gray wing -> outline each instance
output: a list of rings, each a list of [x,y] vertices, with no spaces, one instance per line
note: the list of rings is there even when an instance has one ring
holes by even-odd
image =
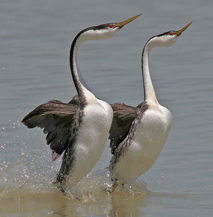
[[[116,149],[117,149],[119,145],[125,138],[129,132],[132,123],[135,118],[136,118],[137,114],[138,108],[126,105],[123,103],[113,103],[115,104],[111,104],[111,106],[113,110],[113,119],[111,127],[109,134],[111,152],[113,155]]]
[[[77,103],[73,102],[72,104],[72,101],[67,104],[57,100],[52,100],[48,102],[39,106],[23,118],[22,122],[29,128],[39,127],[42,128],[44,133],[47,134],[46,139],[48,146],[50,143],[50,148],[58,154],[61,155],[63,152],[67,147],[73,135],[71,135],[71,125],[74,119],[75,114],[78,108],[78,107]]]

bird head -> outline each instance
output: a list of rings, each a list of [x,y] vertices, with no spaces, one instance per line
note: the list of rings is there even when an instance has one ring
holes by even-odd
[[[81,34],[83,41],[88,40],[101,40],[110,38],[114,36],[116,32],[122,28],[124,26],[140,16],[141,14],[138,15],[133,17],[122,22],[118,23],[112,23],[102,24],[97,26],[93,26],[85,29],[81,32]]]
[[[182,33],[185,30],[190,26],[192,22],[190,23],[181,29],[177,31],[172,30],[170,31],[165,32],[161,34],[157,35],[153,37],[148,41],[152,42],[150,43],[151,47],[152,48],[156,46],[160,46],[167,47],[172,45],[176,42],[178,38]]]

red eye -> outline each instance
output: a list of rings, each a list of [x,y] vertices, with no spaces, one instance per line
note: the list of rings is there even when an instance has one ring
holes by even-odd
[[[114,25],[112,24],[111,23],[110,28],[113,28]]]
[[[173,32],[170,32],[170,35],[173,35]]]

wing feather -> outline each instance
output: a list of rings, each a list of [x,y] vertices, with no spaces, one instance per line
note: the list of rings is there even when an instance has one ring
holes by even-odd
[[[77,104],[71,102],[67,104],[57,100],[52,100],[44,104],[40,105],[27,115],[23,118],[22,122],[29,128],[39,127],[42,128],[44,133],[47,134],[46,139],[48,146],[50,143],[50,148],[58,154],[61,155],[75,135],[72,135],[71,126],[74,119],[75,114],[78,108]]]
[[[113,103],[115,104],[111,104],[113,111],[113,120],[109,134],[111,152],[113,155],[116,149],[117,149],[119,145],[125,138],[129,132],[132,123],[135,118],[136,118],[137,114],[138,108],[131,106],[129,106],[123,103]]]

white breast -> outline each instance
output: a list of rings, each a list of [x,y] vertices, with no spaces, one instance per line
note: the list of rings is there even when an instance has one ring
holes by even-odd
[[[71,185],[77,184],[86,174],[90,172],[97,162],[101,156],[104,149],[112,121],[113,113],[111,106],[105,102],[100,100],[96,100],[91,105],[91,103],[84,108],[84,114],[81,125],[79,129],[77,139],[76,137],[75,161],[73,166],[69,177]]]
[[[164,107],[159,105],[160,106],[150,106],[148,110],[144,114],[141,121],[137,124],[132,141],[128,149],[120,158],[114,167],[114,173],[116,177],[126,183],[137,178],[149,169],[153,165],[160,153],[165,143],[169,133],[172,123],[172,116],[169,110]]]

